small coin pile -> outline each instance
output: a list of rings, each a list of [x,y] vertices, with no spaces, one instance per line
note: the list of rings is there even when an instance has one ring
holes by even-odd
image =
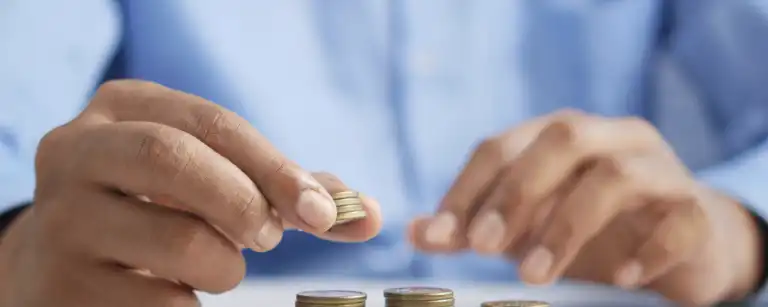
[[[384,290],[385,303],[385,307],[453,307],[455,302],[453,291],[449,289],[428,287],[406,287],[402,288],[393,288]]]
[[[355,191],[346,191],[335,193],[331,195],[336,205],[337,213],[336,221],[334,226],[344,224],[363,219],[366,217],[366,212],[362,200],[359,193]]]
[[[455,302],[454,292],[451,289],[430,287],[404,287],[402,288],[392,288],[384,290],[385,307],[455,307]],[[367,294],[363,292],[344,290],[319,290],[317,291],[307,291],[301,292],[296,295],[295,307],[366,307]],[[489,301],[481,303],[480,307],[550,307],[550,304],[542,301],[522,300],[501,300],[497,301]]]
[[[480,307],[548,307],[550,306],[547,302],[535,301],[510,300],[506,301],[491,301],[482,303]]]
[[[362,292],[341,290],[325,290],[321,291],[306,291],[298,293],[296,297],[295,307],[365,307],[367,296],[366,294]]]

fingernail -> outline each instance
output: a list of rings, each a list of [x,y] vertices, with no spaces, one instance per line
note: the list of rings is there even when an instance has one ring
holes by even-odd
[[[491,253],[500,251],[506,232],[506,228],[504,219],[498,211],[494,210],[480,216],[472,225],[472,229],[470,229],[469,236],[470,243],[474,249],[475,249],[479,252]]]
[[[335,205],[329,195],[323,195],[324,190],[307,189],[303,191],[299,198],[297,206],[297,212],[300,218],[306,223],[314,228],[323,229],[329,228],[335,220],[336,216],[336,212]]]
[[[457,227],[457,220],[455,216],[449,212],[443,212],[434,217],[425,231],[425,239],[428,243],[436,245],[447,245],[451,243]]]
[[[548,280],[548,276],[553,264],[554,256],[550,250],[542,246],[538,246],[531,251],[524,259],[521,265],[521,273],[531,278],[531,281],[538,283],[544,283]]]
[[[631,289],[636,288],[642,277],[642,273],[643,269],[641,264],[636,261],[631,261],[618,270],[615,278],[615,282],[617,285],[626,289]]]
[[[266,250],[270,250],[276,247],[281,240],[284,229],[280,226],[272,219],[268,219],[264,224],[258,233],[256,237],[255,242],[260,249]]]

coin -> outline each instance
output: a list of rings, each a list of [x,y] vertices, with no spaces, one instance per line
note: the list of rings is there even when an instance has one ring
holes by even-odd
[[[332,194],[332,196],[336,205],[337,213],[336,222],[335,220],[334,226],[348,223],[366,218],[367,216],[364,205],[359,193],[355,191],[344,191]]]
[[[550,307],[549,303],[538,301],[511,300],[504,301],[497,301],[483,302],[480,307]]]
[[[353,212],[341,213],[337,215],[337,219],[336,220],[335,225],[340,225],[363,219],[367,217],[367,215],[365,211],[355,211]]]
[[[392,288],[384,290],[384,295],[387,307],[414,307],[419,306],[442,307],[453,307],[455,302],[453,291],[445,288],[425,287],[403,287],[401,288]]]
[[[364,209],[365,209],[363,205],[352,205],[348,206],[345,206],[337,207],[337,214],[353,212],[358,211],[364,211]]]
[[[360,197],[359,192],[353,191],[341,191],[343,192],[339,192],[331,194],[331,195],[334,200],[338,200],[348,198],[358,198]]]
[[[295,306],[300,307],[364,307],[367,296],[364,292],[341,290],[314,290],[312,291],[304,291],[297,294]]]
[[[360,198],[345,198],[343,199],[338,199],[334,200],[334,202],[338,208],[338,206],[355,205],[362,204],[362,199]]]

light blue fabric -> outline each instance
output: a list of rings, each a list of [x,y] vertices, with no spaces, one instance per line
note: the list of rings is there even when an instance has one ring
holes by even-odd
[[[382,201],[386,225],[381,237],[365,244],[349,245],[320,242],[300,233],[291,233],[276,251],[262,255],[249,254],[249,271],[254,274],[334,274],[350,276],[514,279],[513,267],[499,259],[486,259],[471,255],[427,256],[414,253],[403,239],[404,225],[414,214],[432,212],[475,144],[483,137],[558,108],[573,107],[610,116],[638,115],[653,121],[688,164],[710,184],[733,194],[768,215],[768,146],[763,142],[768,132],[768,1],[762,0],[506,0],[460,1],[456,0],[276,1],[166,1],[132,0],[115,7],[108,0],[72,0],[65,4],[51,0],[0,1],[0,203],[9,204],[31,197],[33,187],[32,162],[36,142],[45,131],[78,113],[122,37],[124,76],[151,80],[213,100],[250,120],[285,153],[308,169],[335,172],[353,187],[367,192]],[[349,147],[337,148],[341,141],[349,142]]]

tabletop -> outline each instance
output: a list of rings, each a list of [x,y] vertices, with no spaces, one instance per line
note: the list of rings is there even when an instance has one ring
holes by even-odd
[[[456,297],[456,306],[463,307],[480,306],[480,302],[505,299],[532,300],[541,300],[549,302],[554,306],[563,307],[612,307],[673,306],[653,293],[631,292],[590,284],[562,283],[547,287],[536,287],[514,284],[432,281],[390,281],[322,279],[271,279],[267,280],[248,280],[231,292],[219,295],[200,295],[204,307],[249,307],[260,306],[271,307],[294,306],[295,294],[304,290],[353,290],[366,292],[368,296],[368,306],[383,307],[383,293],[384,288],[411,286],[431,286],[451,288],[454,292]]]

